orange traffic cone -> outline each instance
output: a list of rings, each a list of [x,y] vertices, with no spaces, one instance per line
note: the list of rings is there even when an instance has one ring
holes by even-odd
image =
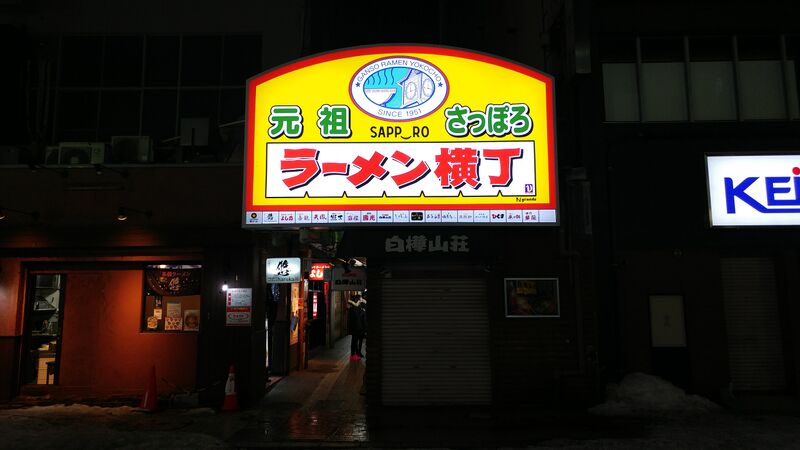
[[[145,392],[140,404],[139,408],[148,411],[155,411],[157,408],[157,402],[158,398],[157,391],[157,384],[155,371],[155,367],[153,364],[151,371],[151,375]]]
[[[234,366],[231,364],[228,377],[225,387],[225,394],[223,403],[222,407],[222,411],[234,411],[239,410],[238,400],[235,385],[235,373]]]

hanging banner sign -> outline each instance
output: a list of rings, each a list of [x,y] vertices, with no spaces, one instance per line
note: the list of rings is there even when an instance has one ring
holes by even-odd
[[[301,268],[302,264],[300,258],[268,258],[266,261],[266,283],[295,283],[302,280],[302,275]]]
[[[226,326],[247,326],[251,325],[252,309],[252,288],[230,288],[225,292],[226,300]]]
[[[248,80],[247,153],[245,172],[243,227],[248,228],[289,228],[312,224],[359,225],[382,224],[475,224],[558,225],[552,77],[524,66],[483,54],[450,48],[427,46],[378,46],[350,49],[311,57],[258,75]]]
[[[335,291],[363,291],[366,287],[366,271],[361,268],[350,268],[346,271],[344,267],[337,266],[333,268],[333,276],[331,289]]]

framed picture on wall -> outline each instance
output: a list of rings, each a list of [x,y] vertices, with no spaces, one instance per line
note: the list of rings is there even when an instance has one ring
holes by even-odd
[[[686,338],[683,295],[651,295],[649,298],[651,330],[651,343],[652,347],[686,347]]]
[[[560,307],[558,278],[505,278],[505,313],[507,318],[545,318],[560,317]]]

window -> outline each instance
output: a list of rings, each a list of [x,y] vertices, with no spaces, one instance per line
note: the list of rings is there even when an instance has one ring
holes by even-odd
[[[605,97],[606,120],[622,122],[632,121],[637,123],[640,119],[638,90],[639,91],[636,59],[636,40],[632,39],[609,39],[601,43],[601,53],[603,57],[603,64],[602,68]]]
[[[148,265],[145,270],[143,315],[141,331],[146,332],[194,332],[199,331],[201,324],[201,299],[200,292],[202,267],[198,265]]]
[[[24,384],[58,384],[58,371],[60,358],[62,322],[64,302],[63,297],[65,274],[56,274],[45,273],[32,275],[27,305],[26,324],[26,331],[24,341],[24,355],[25,361],[22,374]]]
[[[681,39],[666,38],[662,39],[640,39],[641,61],[640,70],[642,117],[642,121],[683,121],[688,119],[686,99],[686,83],[683,44]]]
[[[732,51],[733,47],[731,38],[698,38],[689,40],[690,63],[689,72],[689,78],[691,89],[691,115],[694,120],[736,120],[737,116],[733,58]]]
[[[59,64],[55,86],[55,100],[51,144],[72,141],[106,143],[104,163],[183,162],[218,162],[229,161],[240,142],[230,137],[243,132],[246,79],[261,72],[262,35],[176,35],[170,36],[62,36],[57,47]],[[131,139],[113,139],[117,137],[143,137],[140,142],[149,143],[149,150],[120,159]],[[197,119],[207,122],[200,140],[185,136],[181,132],[198,129],[182,126],[186,121]],[[37,86],[36,80],[31,80],[30,86]]]
[[[601,44],[602,66],[606,122],[647,122],[788,120],[800,118],[797,89],[798,81],[795,66],[798,38],[794,36],[706,36],[702,37],[617,38],[605,39]]]

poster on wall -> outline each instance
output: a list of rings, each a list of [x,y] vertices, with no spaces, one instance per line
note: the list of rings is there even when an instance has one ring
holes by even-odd
[[[199,331],[200,315],[199,310],[192,309],[190,310],[185,310],[183,320],[183,331]]]
[[[251,325],[252,315],[252,288],[229,288],[226,292],[226,326],[247,326]]]
[[[180,302],[172,302],[168,301],[167,303],[165,323],[164,329],[167,331],[181,331],[183,328],[183,324],[182,307]]]
[[[505,278],[505,298],[506,318],[537,318],[560,317],[560,309],[558,283],[558,278]]]
[[[244,192],[243,227],[252,229],[293,228],[316,224],[361,226],[447,224],[493,226],[511,225],[558,226],[553,77],[526,66],[481,53],[436,46],[385,45],[350,49],[312,56],[253,77],[247,82],[247,133]]]
[[[686,347],[686,339],[683,300],[683,296],[677,295],[651,295],[649,299],[650,307],[651,335],[651,345],[654,347]]]

